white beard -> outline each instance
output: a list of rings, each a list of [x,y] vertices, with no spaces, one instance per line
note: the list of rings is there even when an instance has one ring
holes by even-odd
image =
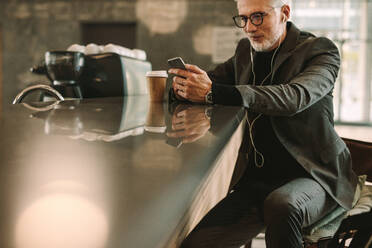
[[[262,42],[257,42],[250,40],[250,42],[254,50],[258,52],[262,52],[269,51],[269,49],[273,47],[278,41],[283,33],[283,30],[281,29],[277,31],[271,39],[267,39]]]

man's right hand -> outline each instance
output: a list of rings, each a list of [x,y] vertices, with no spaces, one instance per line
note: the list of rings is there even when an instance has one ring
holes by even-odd
[[[185,101],[186,101],[186,99],[180,95],[178,94],[179,90],[174,88],[172,88],[175,96],[178,100]]]
[[[186,64],[186,70],[171,68],[168,72],[176,75],[173,79],[172,87],[176,90],[175,95],[183,98],[192,102],[205,103],[205,97],[212,87],[212,82],[205,71],[201,69],[195,65]]]

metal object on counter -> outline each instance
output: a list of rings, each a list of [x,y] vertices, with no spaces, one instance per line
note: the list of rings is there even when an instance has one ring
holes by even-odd
[[[62,101],[64,100],[64,97],[56,90],[50,86],[42,84],[36,84],[38,85],[33,85],[28,87],[24,89],[18,94],[17,95],[13,101],[13,104],[17,104],[21,102],[29,93],[40,90],[49,94],[56,98],[57,100]]]

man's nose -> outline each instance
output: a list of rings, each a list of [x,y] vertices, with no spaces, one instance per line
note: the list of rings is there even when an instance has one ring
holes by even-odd
[[[255,32],[257,30],[257,26],[253,25],[250,20],[247,20],[247,23],[244,29],[245,32],[248,33]]]

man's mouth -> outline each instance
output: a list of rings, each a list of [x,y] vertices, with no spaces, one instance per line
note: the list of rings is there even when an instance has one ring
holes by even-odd
[[[263,35],[253,35],[255,36],[250,36],[250,39],[254,41],[258,41],[262,39],[263,37]]]

